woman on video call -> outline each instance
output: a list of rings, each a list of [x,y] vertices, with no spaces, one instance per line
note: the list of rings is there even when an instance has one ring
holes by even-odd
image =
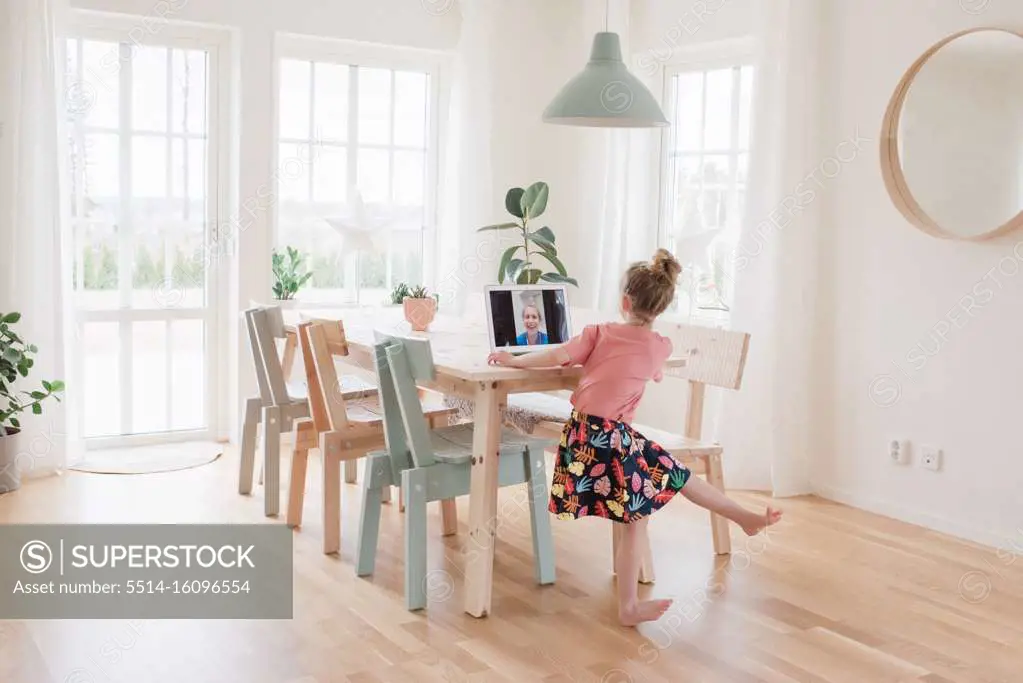
[[[548,344],[548,337],[546,333],[540,330],[540,325],[541,319],[538,307],[532,304],[527,304],[522,310],[523,321],[526,331],[516,337],[516,343],[518,346],[531,345],[543,345]]]

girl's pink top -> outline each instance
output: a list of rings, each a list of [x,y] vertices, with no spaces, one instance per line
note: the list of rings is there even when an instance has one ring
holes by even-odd
[[[672,344],[669,339],[647,328],[619,323],[606,323],[586,326],[582,333],[568,341],[564,347],[570,358],[568,365],[583,365],[583,375],[571,399],[573,406],[582,413],[630,423],[649,380],[661,382],[664,364],[672,352]]]

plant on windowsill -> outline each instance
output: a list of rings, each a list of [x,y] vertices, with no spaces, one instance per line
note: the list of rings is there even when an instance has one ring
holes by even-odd
[[[403,282],[399,282],[392,290],[390,297],[390,305],[402,305],[405,298],[409,296],[411,291],[409,285]]]
[[[272,272],[274,277],[273,292],[274,298],[279,305],[290,305],[298,291],[307,283],[312,276],[312,272],[307,270],[304,257],[293,247],[287,246],[284,254],[275,250],[272,254]]]
[[[21,432],[20,415],[29,410],[36,415],[42,414],[42,402],[52,397],[58,401],[65,387],[62,381],[41,381],[42,390],[26,391],[15,390],[13,384],[21,378],[26,378],[34,364],[33,357],[38,350],[36,346],[27,344],[10,327],[20,321],[21,313],[0,313],[0,494],[20,488],[20,474],[14,437]]]
[[[546,208],[549,194],[549,186],[544,182],[537,182],[524,189],[515,187],[507,191],[504,207],[519,221],[481,227],[477,232],[516,229],[520,231],[522,243],[508,248],[503,254],[499,263],[497,276],[500,285],[507,281],[519,284],[535,284],[540,281],[578,285],[577,281],[569,276],[557,253],[554,232],[546,226],[536,230],[530,230],[530,222],[543,214]],[[555,268],[555,272],[544,272],[537,257],[542,257]]]
[[[409,323],[413,331],[421,332],[427,331],[436,314],[439,298],[436,294],[430,295],[426,287],[421,286],[407,288],[407,293],[402,301],[405,320]]]

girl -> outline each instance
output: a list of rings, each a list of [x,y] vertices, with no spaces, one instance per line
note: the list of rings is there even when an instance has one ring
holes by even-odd
[[[531,345],[546,345],[548,342],[547,334],[540,330],[540,325],[541,319],[538,307],[532,304],[527,304],[522,310],[523,321],[526,331],[516,337],[516,343],[518,346]]]
[[[573,413],[563,430],[551,487],[550,510],[565,520],[597,515],[624,525],[625,532],[618,548],[618,610],[621,623],[630,626],[659,618],[671,605],[671,600],[637,600],[637,583],[649,516],[681,492],[687,499],[738,524],[750,536],[779,521],[782,513],[769,507],[762,514],[744,508],[698,477],[690,479],[690,471],[657,444],[649,440],[630,426],[648,380],[661,381],[663,364],[672,354],[671,341],[652,330],[653,321],[671,304],[681,266],[667,250],[659,249],[650,263],[634,263],[624,275],[620,308],[625,322],[586,326],[582,333],[559,348],[516,356],[501,351],[490,355],[489,363],[522,368],[583,365],[583,375],[572,397]]]

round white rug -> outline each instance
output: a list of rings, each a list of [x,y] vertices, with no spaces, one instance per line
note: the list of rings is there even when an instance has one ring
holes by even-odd
[[[183,443],[168,445],[87,451],[83,460],[69,467],[71,470],[90,473],[130,475],[167,472],[198,467],[214,462],[222,455],[223,450],[221,445],[213,443]]]

